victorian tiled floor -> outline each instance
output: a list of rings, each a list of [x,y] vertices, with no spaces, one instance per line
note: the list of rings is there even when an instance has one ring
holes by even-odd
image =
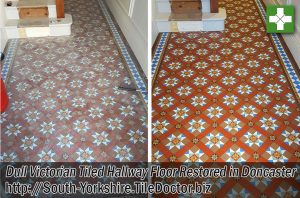
[[[188,162],[288,162],[299,162],[300,155],[299,146],[300,111],[299,90],[299,80],[295,80],[288,75],[286,71],[290,71],[296,76],[295,68],[286,68],[281,59],[286,56],[279,57],[271,37],[267,35],[263,19],[258,6],[261,2],[253,0],[220,0],[219,4],[227,10],[226,28],[225,32],[196,32],[163,34],[161,40],[166,40],[159,44],[155,59],[157,65],[153,87],[153,138],[153,160],[163,162],[169,161]],[[280,54],[285,50],[279,49]]]
[[[147,161],[147,112],[142,98],[137,93],[117,90],[119,85],[135,87],[135,82],[131,78],[122,55],[119,51],[104,15],[101,10],[97,0],[84,1],[76,0],[65,0],[66,13],[72,14],[73,20],[71,37],[35,38],[21,39],[17,41],[16,53],[13,65],[7,79],[7,88],[9,92],[10,102],[8,110],[1,115],[1,160],[6,161],[54,162],[91,161],[108,162],[121,161]]]

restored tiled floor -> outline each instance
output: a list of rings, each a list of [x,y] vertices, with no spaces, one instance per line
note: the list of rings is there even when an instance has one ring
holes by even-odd
[[[10,96],[10,105],[7,111],[1,115],[1,161],[28,161],[32,162],[41,161],[46,162],[61,161],[101,161],[147,161],[147,113],[141,98],[134,92],[119,91],[117,87],[121,85],[135,87],[134,83],[131,79],[108,25],[100,8],[97,0],[84,1],[76,0],[65,0],[66,13],[71,13],[73,18],[72,37],[41,38],[19,39],[11,75],[8,78],[7,88]]]
[[[222,0],[218,3],[227,10],[227,16],[226,31],[219,32],[171,33],[154,82],[153,95],[153,160],[162,162],[169,161],[192,162],[207,162],[211,161],[222,162],[291,162],[300,161],[299,141],[300,115],[300,104],[282,65],[267,34],[255,0]]]

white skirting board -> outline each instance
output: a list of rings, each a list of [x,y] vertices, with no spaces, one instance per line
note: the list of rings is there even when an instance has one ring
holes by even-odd
[[[148,4],[147,0],[131,0],[129,9],[123,4],[127,1],[119,0],[107,0],[105,1],[117,22],[122,31],[132,50],[143,70],[146,75],[148,75],[148,51],[147,53],[148,45],[148,37],[147,32],[148,27],[147,23],[148,15],[147,10]]]
[[[3,52],[8,39],[7,36],[6,32],[4,28],[1,28],[0,31],[0,40],[1,38],[0,43],[0,51]]]
[[[283,35],[283,37],[294,58],[299,68],[300,68],[300,55],[299,57],[300,51],[300,32],[297,32],[293,34],[289,34]]]

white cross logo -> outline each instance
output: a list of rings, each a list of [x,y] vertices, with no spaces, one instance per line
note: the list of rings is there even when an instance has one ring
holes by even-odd
[[[291,23],[292,21],[292,16],[285,16],[284,12],[284,8],[277,8],[277,14],[274,16],[269,16],[269,21],[273,23],[276,23],[277,25],[277,30],[284,30],[284,24],[287,23]]]

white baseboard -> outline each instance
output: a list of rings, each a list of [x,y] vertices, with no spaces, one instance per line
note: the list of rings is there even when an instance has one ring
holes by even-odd
[[[148,74],[147,69],[148,71],[148,60],[147,55],[148,43],[147,39],[144,38],[148,36],[142,35],[141,31],[131,19],[122,7],[117,1],[106,0],[107,4],[123,33],[137,59],[143,70],[146,75]]]
[[[283,35],[283,37],[286,43],[294,58],[299,68],[300,68],[300,55],[299,57],[300,51],[300,41],[297,37],[296,35],[292,34],[286,34],[288,35]]]
[[[152,22],[152,47],[155,42],[159,33],[157,25],[155,22]]]
[[[6,32],[4,28],[6,22],[6,18],[5,14],[4,5],[5,2],[1,0],[0,1],[0,50],[2,53],[4,49],[7,42],[7,37]]]
[[[155,20],[157,9],[157,2],[154,0],[152,2],[152,31],[151,29],[152,35],[152,40],[151,44],[153,45],[151,45],[152,47],[155,42],[159,33],[159,32],[156,21]]]
[[[1,37],[0,44],[0,51],[3,52],[5,48],[6,44],[8,40],[5,29],[4,28],[0,28],[0,39]]]

